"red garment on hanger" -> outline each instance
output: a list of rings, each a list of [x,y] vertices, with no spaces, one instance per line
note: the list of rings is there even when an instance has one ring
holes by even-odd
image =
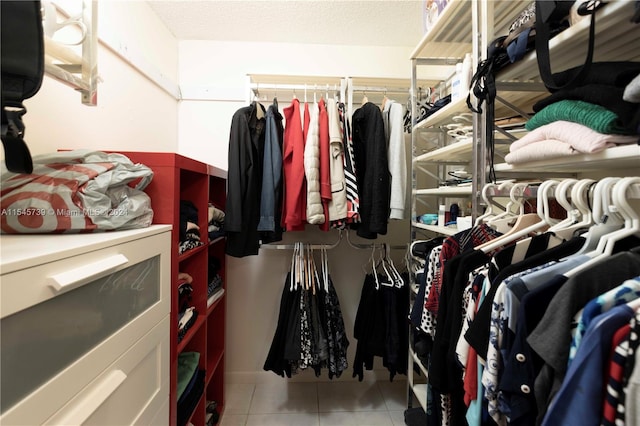
[[[330,150],[329,121],[328,114],[324,99],[320,99],[318,103],[319,109],[319,149],[320,171],[320,193],[324,214],[326,219],[324,223],[320,225],[320,230],[327,231],[330,229],[329,210],[329,204],[332,199],[330,167]]]
[[[282,223],[283,228],[287,231],[295,231],[304,230],[306,219],[306,192],[304,162],[304,144],[303,131],[300,112],[300,103],[298,99],[293,99],[291,105],[283,110],[286,122],[283,144],[283,169],[284,189]]]

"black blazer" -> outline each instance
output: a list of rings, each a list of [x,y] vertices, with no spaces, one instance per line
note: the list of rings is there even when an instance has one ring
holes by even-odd
[[[265,116],[264,107],[254,102],[250,106],[241,108],[233,115],[230,134],[228,158],[227,197],[225,209],[225,230],[227,235],[226,252],[229,256],[240,257],[258,254],[259,246],[259,235],[257,228],[259,222],[262,173],[263,168]],[[258,118],[258,105],[262,111],[261,118]]]
[[[361,223],[355,226],[360,237],[372,239],[377,238],[377,234],[386,234],[390,207],[390,174],[388,168],[387,146],[385,136],[383,119],[381,111],[375,104],[368,102],[354,112],[353,117],[353,131],[352,135],[356,173],[359,195]]]

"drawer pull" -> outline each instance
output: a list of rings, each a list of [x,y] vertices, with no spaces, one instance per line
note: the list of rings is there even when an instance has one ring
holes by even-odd
[[[113,370],[97,384],[86,391],[83,391],[82,397],[72,402],[67,412],[55,421],[59,424],[70,425],[82,425],[116,390],[126,379],[127,375],[121,370]]]
[[[47,284],[58,292],[67,291],[86,284],[111,272],[119,267],[128,263],[127,257],[121,254],[117,254],[101,260],[87,264],[77,268],[48,277]]]

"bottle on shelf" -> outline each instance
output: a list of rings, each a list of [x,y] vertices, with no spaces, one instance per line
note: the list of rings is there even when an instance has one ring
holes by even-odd
[[[446,205],[442,204],[440,206],[439,204],[438,219],[438,226],[445,226],[446,222]]]
[[[461,98],[463,91],[461,87],[461,80],[463,68],[463,63],[459,61],[456,65],[456,71],[452,80],[451,85],[451,102],[455,102],[457,100]]]
[[[466,53],[462,63],[462,68],[461,72],[459,89],[460,93],[460,97],[466,97],[467,93],[468,93],[471,80],[472,76],[472,59],[470,53]]]

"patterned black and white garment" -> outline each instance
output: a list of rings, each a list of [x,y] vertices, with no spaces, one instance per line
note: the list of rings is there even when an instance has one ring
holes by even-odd
[[[283,377],[288,377],[312,367],[317,377],[323,368],[327,368],[329,378],[339,377],[348,366],[346,354],[349,345],[337,293],[329,276],[327,276],[327,289],[322,285],[316,285],[315,290],[298,287],[291,288],[291,273],[289,273],[282,294],[278,321],[270,349],[263,370],[271,371]]]

